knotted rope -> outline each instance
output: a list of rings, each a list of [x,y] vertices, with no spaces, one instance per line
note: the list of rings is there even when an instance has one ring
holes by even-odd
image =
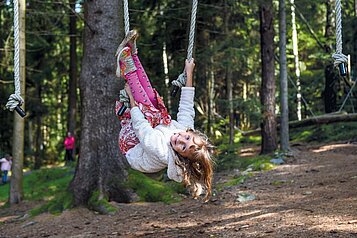
[[[189,37],[189,41],[187,53],[187,58],[190,62],[192,58],[193,47],[194,45],[195,30],[196,20],[197,10],[198,0],[193,0],[192,4],[191,21]],[[172,85],[176,86],[177,87],[182,87],[186,84],[187,76],[185,70],[183,73],[179,75],[177,79],[172,81]]]
[[[21,97],[20,78],[20,61],[19,57],[20,57],[19,35],[19,19],[18,0],[14,0],[14,53],[14,82],[15,90],[14,94],[11,94],[5,107],[11,111],[13,111],[17,106],[21,106],[24,102],[23,98]]]
[[[341,2],[340,0],[336,0],[335,10],[336,12],[336,54],[335,52],[332,56],[334,59],[334,66],[336,67],[341,63],[347,63],[348,61],[348,57],[342,53],[342,23],[341,6]]]
[[[124,22],[125,36],[127,36],[130,30],[130,24],[129,13],[128,0],[124,0],[123,3],[124,7]],[[123,113],[125,110],[125,108],[129,108],[130,106],[130,101],[125,89],[121,90],[120,89],[119,97],[119,101],[123,103],[123,110],[119,110]],[[116,56],[117,54],[117,68],[116,73],[117,77],[120,77],[120,66],[119,62],[120,58],[120,51],[117,51]]]

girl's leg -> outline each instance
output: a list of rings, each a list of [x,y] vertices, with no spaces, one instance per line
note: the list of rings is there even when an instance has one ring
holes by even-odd
[[[152,104],[156,107],[154,108],[158,108],[158,102],[155,94],[152,87],[149,79],[143,67],[137,54],[133,54],[132,57],[134,61],[134,63],[137,69],[137,75],[142,86]]]
[[[145,105],[147,105],[154,106],[148,96],[143,86],[142,86],[137,73],[138,72],[131,54],[131,48],[127,47],[125,47],[122,51],[120,56],[121,60],[123,63],[121,64],[122,72],[124,72],[124,77],[126,80],[130,88],[135,100],[136,101]]]

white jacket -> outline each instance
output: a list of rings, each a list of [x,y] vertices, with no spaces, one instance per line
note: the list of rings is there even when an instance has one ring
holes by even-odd
[[[184,131],[188,128],[194,129],[194,119],[195,115],[194,106],[194,87],[182,87],[181,95],[177,117],[177,121],[173,120],[171,121],[170,125],[159,125],[154,128],[152,128],[150,124],[146,119],[138,107],[134,107],[130,110],[132,123],[133,128],[140,142],[139,144],[132,148],[126,153],[126,157],[131,167],[145,173],[152,173],[157,172],[167,167],[167,174],[169,178],[178,182],[182,182],[182,170],[175,164],[176,156],[170,144],[170,137],[175,133]]]

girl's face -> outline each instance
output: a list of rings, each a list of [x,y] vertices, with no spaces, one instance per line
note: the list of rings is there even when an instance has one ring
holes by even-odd
[[[192,153],[194,152],[194,148],[195,147],[191,146],[195,144],[193,138],[194,140],[194,136],[190,131],[186,132],[174,133],[170,138],[170,143],[174,150],[182,156],[186,158],[189,158]]]

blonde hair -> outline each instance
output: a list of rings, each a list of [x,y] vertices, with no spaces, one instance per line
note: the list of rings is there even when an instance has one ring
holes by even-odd
[[[206,201],[208,201],[210,196],[211,196],[213,171],[213,158],[212,156],[214,147],[211,143],[206,135],[196,130],[188,129],[187,131],[192,133],[194,135],[193,139],[194,145],[192,145],[194,151],[190,157],[186,158],[176,152],[179,159],[175,163],[183,170],[183,184],[188,187],[192,195],[196,200],[201,194],[203,189],[207,190],[204,199]]]

